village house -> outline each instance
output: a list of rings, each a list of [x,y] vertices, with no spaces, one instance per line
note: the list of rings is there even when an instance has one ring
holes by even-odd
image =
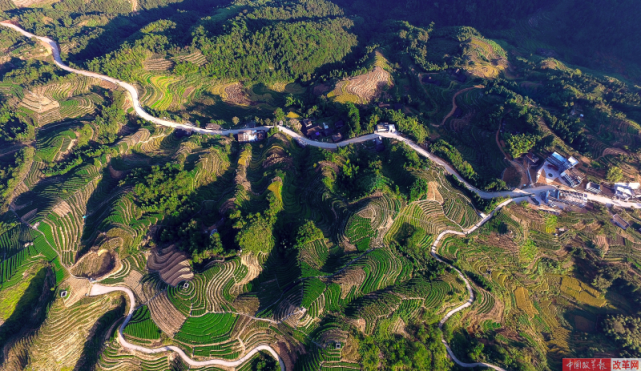
[[[242,143],[246,143],[251,142],[262,140],[265,138],[265,134],[263,131],[249,130],[245,130],[240,132],[239,131],[237,138],[238,138],[238,142]]]
[[[574,157],[570,157],[567,159],[555,151],[551,156],[548,157],[547,162],[554,167],[556,167],[560,173],[560,178],[564,180],[570,187],[575,188],[583,182],[584,176],[575,169],[579,162]]]
[[[396,131],[395,125],[387,123],[381,123],[377,125],[376,126],[376,132],[381,133],[387,133],[387,132],[391,133],[395,133]]]
[[[313,126],[314,124],[312,120],[310,119],[303,119],[301,122],[303,128],[307,129]]]
[[[586,191],[588,191],[594,194],[600,194],[601,192],[601,188],[600,184],[597,184],[592,182],[588,182],[586,186]]]
[[[570,205],[581,207],[585,207],[588,201],[587,194],[578,192],[557,190],[552,190],[549,194],[545,199]]]
[[[625,200],[629,200],[635,198],[641,198],[641,187],[640,183],[615,183],[614,188],[615,196],[621,199]]]
[[[623,219],[617,214],[614,214],[613,217],[613,223],[624,230],[628,230],[626,229],[630,227],[630,224]]]
[[[566,182],[570,187],[575,188],[581,184],[583,180],[583,175],[574,169],[570,169],[566,170],[560,174],[561,178],[566,181]]]

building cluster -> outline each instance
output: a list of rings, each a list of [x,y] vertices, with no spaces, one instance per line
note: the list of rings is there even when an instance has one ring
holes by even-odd
[[[571,191],[557,190],[547,191],[544,195],[543,199],[549,206],[563,206],[557,204],[560,203],[567,205],[582,207],[586,206],[588,201],[588,197],[586,193]]]
[[[627,201],[631,199],[636,199],[641,198],[641,187],[640,183],[614,183],[614,195],[618,198]]]
[[[313,120],[309,119],[305,119],[301,121],[302,130],[304,135],[311,139],[320,139],[324,137],[331,137],[332,141],[337,142],[343,140],[343,135],[338,131],[344,127],[344,121],[339,121],[335,123],[333,128],[325,122],[321,124],[316,124]]]
[[[580,163],[573,157],[566,158],[555,151],[547,160],[551,164],[557,167],[560,175],[560,178],[564,180],[570,187],[575,188],[580,185],[583,180],[583,175],[574,168]]]
[[[259,130],[244,130],[242,131],[241,131],[237,134],[237,138],[239,143],[246,143],[258,141],[265,139],[266,135],[267,134],[263,131]]]
[[[600,194],[601,192],[601,186],[602,185],[591,182],[588,182],[586,185],[586,191],[590,192],[594,194]]]

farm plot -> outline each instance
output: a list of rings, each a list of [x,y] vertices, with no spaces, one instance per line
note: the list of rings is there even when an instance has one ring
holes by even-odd
[[[187,316],[204,314],[207,310],[207,306],[205,294],[205,290],[207,283],[205,275],[196,275],[192,281],[176,287],[169,287],[167,292],[170,300],[179,311]]]
[[[333,98],[338,102],[344,103],[349,102],[363,104],[367,104],[378,98],[382,93],[393,85],[391,75],[381,67],[377,66],[371,72],[344,80],[339,82],[334,90],[328,94],[328,97]]]
[[[417,201],[403,208],[389,230],[385,237],[385,241],[391,241],[401,229],[405,225],[410,225],[415,228],[419,228],[432,235],[436,235],[446,229],[460,229],[460,226],[456,225],[453,221],[449,220],[444,213],[441,205],[433,201]]]
[[[34,337],[27,350],[29,354],[34,355],[29,360],[29,368],[41,370],[50,370],[52,363],[58,367],[72,369],[80,359],[85,345],[92,333],[91,332],[97,320],[107,312],[117,307],[121,302],[119,295],[115,294],[92,298],[87,298],[68,308],[64,305],[62,298],[55,300],[48,311],[47,318]]]
[[[561,292],[572,297],[573,298],[578,301],[595,307],[603,307],[607,302],[599,291],[582,282],[575,278],[569,277],[563,277],[561,284]]]
[[[40,130],[37,135],[36,152],[36,156],[41,160],[47,162],[52,162],[59,158],[60,153],[68,149],[69,145],[77,138],[75,132],[68,129],[63,131],[49,130],[44,132]]]
[[[531,316],[539,313],[534,307],[529,297],[528,290],[523,287],[519,286],[514,292],[517,307],[524,312]]]
[[[460,199],[449,199],[444,203],[443,208],[444,212],[447,218],[453,222],[459,225],[461,228],[466,229],[476,224],[480,219],[480,218],[472,206],[467,202],[465,202]]]
[[[151,371],[161,371],[170,370],[175,363],[174,359],[169,355],[146,355],[142,353],[133,354],[125,351],[114,335],[107,343],[104,350],[101,352],[99,361],[96,368],[97,370],[122,371],[138,370]]]
[[[175,336],[176,340],[190,344],[213,344],[228,341],[231,333],[238,319],[237,315],[226,313],[222,314],[214,313],[209,313],[199,317],[189,317],[182,325],[179,332]]]
[[[173,337],[176,332],[177,333],[187,318],[179,311],[176,308],[169,299],[166,292],[162,292],[154,297],[148,304],[149,310],[154,323],[166,334]]]
[[[170,247],[160,251],[154,250],[148,259],[147,268],[151,271],[157,271],[164,282],[175,287],[181,282],[191,280],[194,276],[190,265],[186,255],[183,253],[178,251],[174,248]]]
[[[332,279],[332,283],[337,283],[341,288],[341,299],[349,301],[353,299],[390,286],[398,280],[402,279],[402,274],[408,272],[404,269],[406,263],[385,249],[376,249],[367,254],[366,257],[358,261],[354,264]]]
[[[159,339],[161,335],[161,331],[153,321],[150,314],[148,306],[142,306],[136,310],[130,321],[124,330],[124,334],[140,339],[147,340],[154,340]]]
[[[320,240],[313,241],[300,248],[298,252],[298,259],[301,269],[303,278],[322,274],[321,270],[323,267],[329,255],[329,250],[324,240]]]
[[[362,217],[356,214],[354,214],[347,223],[345,235],[351,244],[355,245],[358,251],[367,251],[370,247],[370,241],[375,235],[374,231],[371,226],[370,220]]]
[[[222,97],[224,102],[236,105],[244,106],[248,106],[252,103],[247,96],[246,92],[243,90],[243,86],[240,82],[228,85],[224,89],[224,94]]]
[[[166,71],[170,69],[174,66],[174,62],[166,59],[161,56],[154,56],[147,59],[143,62],[143,68],[148,71],[160,71],[158,72]]]
[[[241,263],[237,260],[231,260],[213,267],[204,272],[203,274],[207,279],[207,285],[205,293],[207,301],[207,310],[210,312],[220,312],[225,310],[231,306],[231,301],[235,298],[229,293],[236,282],[236,278],[235,272],[240,269]]]

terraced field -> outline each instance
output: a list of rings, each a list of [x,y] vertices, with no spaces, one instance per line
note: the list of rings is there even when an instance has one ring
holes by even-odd
[[[388,149],[379,154],[366,144],[373,136],[355,138],[338,145],[309,141],[284,126],[260,143],[239,144],[231,131],[208,131],[145,115],[136,104],[134,113],[163,127],[132,119],[105,140],[95,122],[60,122],[63,118],[92,116],[95,108],[111,104],[121,94],[115,82],[74,76],[28,90],[2,84],[0,91],[15,93],[22,112],[37,118],[40,126],[33,144],[37,154],[0,226],[0,298],[23,289],[19,280],[32,274],[27,268],[40,264],[50,270],[55,298],[43,313],[45,320],[12,346],[13,355],[36,354],[24,359],[32,369],[50,369],[52,359],[58,367],[83,369],[89,353],[96,356],[97,369],[161,369],[181,368],[213,369],[213,364],[248,370],[257,350],[266,350],[284,364],[305,370],[359,369],[362,361],[359,345],[373,338],[390,340],[417,339],[416,327],[425,324],[439,347],[444,340],[453,359],[464,341],[478,337],[494,344],[542,344],[557,352],[551,359],[570,354],[572,331],[593,331],[596,314],[616,305],[626,309],[626,299],[611,296],[580,269],[589,259],[575,260],[567,256],[603,252],[605,259],[634,268],[641,246],[641,234],[634,230],[620,231],[611,225],[609,212],[595,208],[554,219],[527,205],[508,205],[481,219],[471,199],[444,177],[451,169],[419,145],[398,134],[384,135]],[[140,104],[170,116],[209,94],[241,113],[255,105],[281,105],[287,93],[302,96],[306,89],[299,85],[232,83],[168,74],[175,63],[206,64],[206,58],[198,53],[148,58],[138,78]],[[453,99],[467,114],[447,122],[435,135],[445,130],[469,136],[458,144],[462,156],[497,174],[506,165],[494,157],[496,150],[478,151],[494,132],[472,125],[472,119],[488,98],[471,88]],[[339,83],[341,94],[362,104],[376,101],[391,85],[390,66],[378,58],[372,72]],[[474,38],[465,42],[476,55],[498,62],[479,61],[477,75],[492,78],[500,72],[506,51],[492,41]],[[108,254],[112,260],[96,283],[69,273],[87,270],[93,257]],[[393,163],[396,142],[404,142],[428,160]],[[81,163],[63,174],[52,175],[48,168],[71,155],[83,156]],[[373,174],[377,184],[356,195],[344,188]],[[446,89],[430,90],[434,102],[449,101],[454,82]],[[464,184],[483,197],[524,195],[523,191],[485,192]],[[428,190],[416,198],[408,190],[421,179],[427,182]],[[125,301],[118,293],[87,297],[95,287],[125,292]],[[249,242],[242,233],[257,230],[251,238],[265,238],[268,248]],[[634,136],[639,129],[629,123],[618,123],[616,129]],[[637,212],[616,211],[635,224],[641,220]],[[354,159],[361,161],[354,180],[346,175]],[[124,98],[116,108],[132,107]],[[84,139],[85,153],[75,146]],[[598,149],[613,158],[619,153]],[[128,306],[131,315],[119,322]],[[305,231],[308,221],[317,229]]]

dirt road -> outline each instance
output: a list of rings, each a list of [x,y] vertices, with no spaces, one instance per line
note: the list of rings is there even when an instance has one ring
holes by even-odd
[[[443,125],[444,125],[447,120],[448,119],[453,115],[457,108],[456,100],[457,96],[463,93],[473,89],[482,89],[486,87],[482,85],[475,85],[475,86],[463,89],[455,93],[455,94],[452,99],[452,108],[451,110],[445,117],[439,125],[434,125],[432,126],[439,127]]]

